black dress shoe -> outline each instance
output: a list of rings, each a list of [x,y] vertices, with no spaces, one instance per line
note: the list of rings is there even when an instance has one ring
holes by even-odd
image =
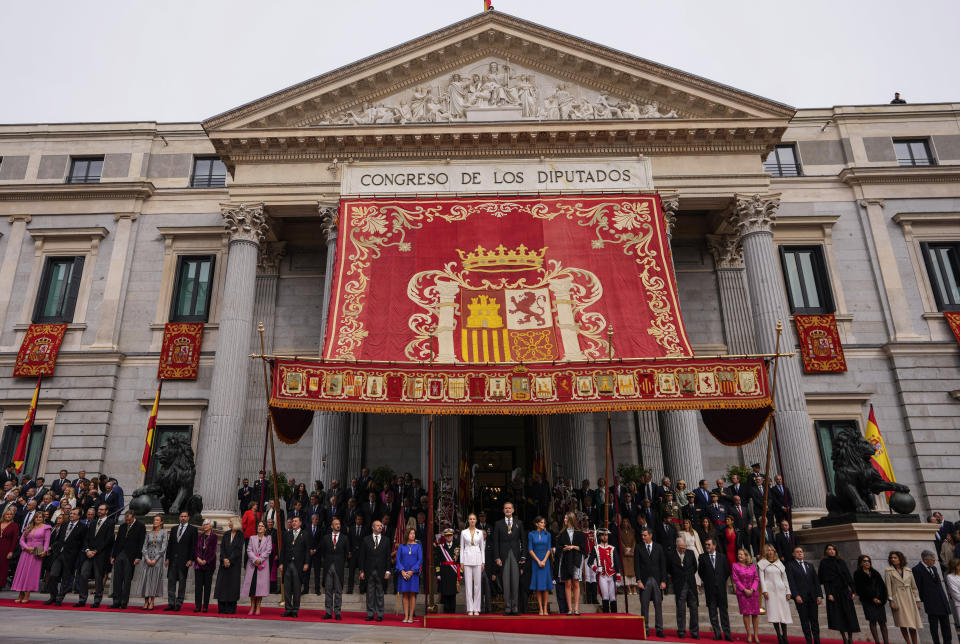
[[[61,600],[57,600],[54,605],[58,607],[62,606],[62,602]]]
[[[656,636],[659,638],[664,638],[664,631],[661,629],[656,629]]]
[[[291,613],[291,617],[296,619],[297,617],[298,619],[298,611],[294,611]]]
[[[193,610],[193,612],[197,613],[201,611],[201,606],[197,605]]]
[[[677,638],[679,639],[683,639],[685,635],[685,632],[683,631],[678,631],[677,634]]]
[[[206,605],[202,610],[203,613],[208,613],[208,608]]]
[[[731,634],[727,634],[724,639],[729,642],[733,642],[734,640],[734,639]]]
[[[99,601],[95,601],[90,607],[93,609],[96,609],[100,607],[100,603]]]
[[[176,609],[176,605],[174,604],[167,604],[163,609],[163,610],[168,612],[177,610]]]
[[[76,608],[80,608],[84,607],[85,603],[85,601],[79,601],[72,605]]]
[[[335,619],[338,620],[342,620],[342,617],[340,613],[336,613],[335,615]]]
[[[44,604],[42,605],[51,605],[56,602],[54,598],[50,598],[42,603]]]
[[[715,632],[713,638],[713,639],[717,641],[722,640],[722,634],[718,632]]]
[[[287,610],[285,610],[282,615],[282,617],[288,617],[291,615],[291,611]]]
[[[382,616],[378,616],[376,619],[376,621],[381,622],[383,621],[383,617]]]
[[[120,607],[121,606],[117,603],[112,603],[110,607],[112,609],[119,609]]]
[[[697,633],[693,633],[695,634],[691,634],[691,638],[697,640],[699,640],[699,634]]]
[[[329,613],[325,613],[322,618],[322,619],[327,620],[332,619],[333,615]]]
[[[374,619],[374,617],[372,616],[367,616],[366,618],[365,616],[365,621],[373,621]]]

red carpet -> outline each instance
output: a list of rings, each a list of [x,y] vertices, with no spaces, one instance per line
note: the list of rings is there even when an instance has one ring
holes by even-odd
[[[584,614],[577,616],[551,615],[550,616],[528,615],[507,617],[498,615],[469,616],[465,615],[427,615],[424,626],[430,628],[554,636],[559,637],[592,637],[634,640],[644,640],[643,618],[635,615],[617,614]]]

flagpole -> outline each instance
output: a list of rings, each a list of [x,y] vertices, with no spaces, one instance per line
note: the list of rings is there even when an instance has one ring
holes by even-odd
[[[38,375],[37,382],[28,413],[19,436],[13,459],[16,473],[22,472],[26,461],[26,456],[29,438],[35,418],[38,399],[43,375],[41,371]]]
[[[434,527],[434,416],[431,414],[428,427],[428,497],[427,542],[424,546],[427,565],[427,572],[424,576],[425,604],[425,620],[433,602],[433,585],[432,581],[433,571],[433,549]]]
[[[623,566],[623,559],[624,555],[622,537],[622,517],[620,521],[617,525],[617,546],[620,550],[620,554],[621,568],[623,568],[623,579],[625,614],[629,614],[628,590],[626,587],[626,581],[627,572]],[[616,466],[612,444],[610,441],[609,457],[614,476],[616,476]],[[608,436],[612,433],[610,412],[608,410],[607,417],[607,426]],[[619,516],[619,499],[614,493],[614,500],[617,516]]]
[[[766,530],[768,521],[769,485],[769,474],[772,448],[776,426],[774,420],[776,387],[778,371],[780,344],[783,328],[782,321],[778,320],[776,328],[776,335],[773,373],[771,385],[771,410],[765,422],[768,427],[768,431],[764,475],[765,479],[762,509],[762,515],[760,519],[761,536],[759,556],[763,556],[766,540]],[[767,613],[763,607],[763,594],[759,596],[761,613]]]
[[[268,417],[267,429],[268,433],[272,467],[273,490],[274,488],[275,517],[279,517],[280,510],[275,451],[273,431],[271,430],[276,424],[270,404],[270,379],[268,375],[267,362],[265,357],[262,362]],[[282,562],[283,541],[285,526],[276,525],[278,548],[278,559]],[[261,320],[258,324],[258,330],[261,347],[261,354],[265,354],[264,326]],[[285,599],[283,576],[281,574],[278,579],[281,598],[280,605],[285,607]]]

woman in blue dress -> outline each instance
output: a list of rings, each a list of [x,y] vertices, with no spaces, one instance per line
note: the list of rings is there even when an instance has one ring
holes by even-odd
[[[546,519],[539,515],[534,521],[537,530],[529,532],[528,539],[529,553],[533,560],[530,586],[530,590],[536,591],[540,616],[549,614],[549,593],[552,587],[552,580],[551,567],[549,559],[551,551],[551,535],[546,529]]]
[[[423,563],[421,546],[416,539],[416,529],[409,529],[407,533],[406,542],[397,548],[396,569],[400,576],[397,586],[398,592],[402,593],[402,600],[404,612],[403,623],[413,623],[416,607],[416,598],[419,587],[419,577]]]

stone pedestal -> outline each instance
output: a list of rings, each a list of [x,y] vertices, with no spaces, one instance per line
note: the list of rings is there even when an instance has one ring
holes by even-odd
[[[832,543],[837,547],[838,555],[848,563],[852,571],[859,555],[866,554],[871,558],[874,568],[881,572],[887,567],[887,558],[890,551],[895,550],[902,552],[910,566],[920,561],[920,553],[925,549],[934,550],[934,536],[938,528],[935,524],[913,522],[909,523],[863,523],[859,522],[795,530],[798,540],[805,550],[805,559],[813,563],[822,559],[825,544]]]

